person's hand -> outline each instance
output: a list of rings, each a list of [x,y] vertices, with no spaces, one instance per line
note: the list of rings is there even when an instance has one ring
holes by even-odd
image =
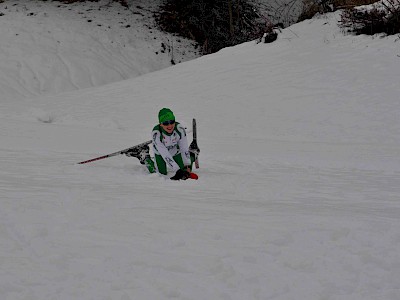
[[[169,179],[174,180],[185,180],[189,178],[190,176],[190,172],[189,172],[185,170],[179,169],[174,176]]]

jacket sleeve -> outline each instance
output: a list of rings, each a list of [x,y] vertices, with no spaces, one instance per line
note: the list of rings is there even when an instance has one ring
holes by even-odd
[[[166,163],[168,169],[172,171],[173,172],[175,172],[180,169],[178,164],[176,163],[166,147],[165,146],[161,141],[161,132],[158,130],[153,130],[152,134],[152,138],[153,146]]]
[[[182,158],[183,162],[185,166],[189,166],[191,165],[191,161],[190,156],[189,149],[186,132],[185,128],[180,124],[178,124],[176,129],[179,131],[181,137],[178,143]]]

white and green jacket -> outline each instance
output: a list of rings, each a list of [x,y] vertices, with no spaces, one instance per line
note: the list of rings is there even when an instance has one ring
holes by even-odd
[[[164,131],[160,125],[156,125],[153,129],[152,133],[152,137],[153,151],[156,156],[159,155],[164,160],[169,171],[175,172],[180,169],[179,165],[177,163],[174,159],[177,155],[181,155],[184,165],[189,166],[191,165],[191,162],[187,137],[185,128],[179,123],[176,121],[174,131],[170,134]]]

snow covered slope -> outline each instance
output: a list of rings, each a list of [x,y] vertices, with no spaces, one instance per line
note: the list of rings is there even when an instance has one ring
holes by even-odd
[[[0,114],[0,189],[1,199],[0,222],[0,293],[3,299],[267,299],[289,300],[308,299],[395,300],[400,298],[398,279],[400,275],[400,163],[399,40],[397,36],[384,37],[344,36],[337,27],[338,13],[296,24],[284,30],[273,44],[248,43],[136,78],[88,89],[12,102],[3,102]],[[198,181],[174,182],[146,172],[135,158],[117,157],[86,165],[75,165],[80,161],[128,147],[148,139],[158,111],[161,107],[170,107],[182,123],[189,124],[192,117],[197,117],[201,165]]]
[[[0,4],[0,88],[2,92],[0,98],[15,101],[22,98],[56,93],[101,85],[134,77],[170,66],[172,60],[177,63],[195,58],[198,54],[193,42],[161,32],[156,27],[153,15],[157,10],[160,0],[135,0],[134,4],[128,9],[115,2],[104,0],[97,2],[77,2],[73,4],[66,4],[56,1],[46,1],[8,0]]]

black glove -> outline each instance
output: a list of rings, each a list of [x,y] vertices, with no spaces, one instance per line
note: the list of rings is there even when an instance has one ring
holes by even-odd
[[[185,180],[189,178],[190,177],[190,173],[189,172],[185,170],[179,169],[174,176],[169,179],[174,180]]]

